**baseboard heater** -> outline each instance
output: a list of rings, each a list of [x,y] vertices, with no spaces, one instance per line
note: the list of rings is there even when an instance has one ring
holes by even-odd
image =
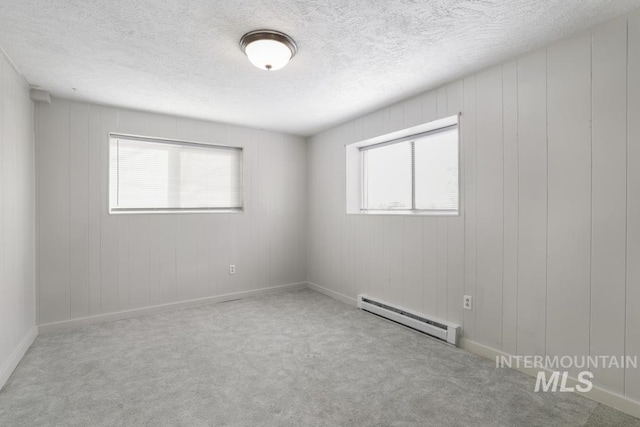
[[[429,335],[456,346],[458,345],[458,338],[460,327],[452,323],[436,319],[426,315],[381,301],[362,294],[358,296],[357,304],[359,308],[401,324]]]

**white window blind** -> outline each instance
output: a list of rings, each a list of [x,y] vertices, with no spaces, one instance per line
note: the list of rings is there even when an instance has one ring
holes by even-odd
[[[110,211],[114,212],[232,210],[241,210],[243,206],[242,163],[242,148],[231,147],[111,134],[110,141]]]
[[[425,133],[361,148],[362,166],[362,210],[430,211],[457,212],[459,203],[459,161],[458,126],[455,125]]]
[[[412,148],[409,142],[381,146],[376,148],[363,151],[365,179],[364,178],[366,209],[375,210],[382,210],[399,209],[403,210],[412,209],[412,170],[411,166]]]

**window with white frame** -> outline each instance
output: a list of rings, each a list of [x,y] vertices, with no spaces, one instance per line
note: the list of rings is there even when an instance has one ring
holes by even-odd
[[[459,210],[459,141],[457,116],[435,122],[347,146],[347,213],[391,213],[456,215]],[[356,209],[356,199],[359,194],[359,203]]]
[[[111,213],[166,212],[235,211],[241,211],[243,206],[242,163],[242,148],[126,135],[111,134],[109,149],[109,208]]]

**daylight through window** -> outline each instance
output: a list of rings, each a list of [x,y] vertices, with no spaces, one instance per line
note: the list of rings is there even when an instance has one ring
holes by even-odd
[[[362,171],[362,211],[433,211],[447,213],[457,213],[459,205],[459,161],[458,126],[454,125],[405,138],[360,148]]]
[[[110,138],[110,179],[109,204],[111,213],[128,212],[219,211],[239,211],[243,209],[242,166],[242,149],[234,147],[119,135],[112,134]]]

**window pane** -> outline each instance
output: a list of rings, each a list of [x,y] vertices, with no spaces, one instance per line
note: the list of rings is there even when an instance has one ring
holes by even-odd
[[[411,146],[409,142],[404,142],[371,149],[363,152],[365,172],[365,209],[412,209]]]
[[[180,207],[186,207],[190,208],[206,206],[234,207],[241,206],[240,184],[238,180],[240,176],[240,165],[238,152],[231,150],[215,150],[186,147],[180,151]]]
[[[136,142],[132,144],[122,141],[116,149],[117,167],[116,171],[117,177],[117,202],[119,207],[142,208],[140,207],[160,208],[168,205],[168,180],[169,170],[168,166],[169,151],[165,145],[143,142]]]
[[[455,129],[426,136],[415,141],[415,169],[416,209],[431,210],[458,210],[458,130]]]
[[[125,209],[242,208],[241,150],[205,145],[192,145],[120,138],[112,138],[110,157],[110,208]]]

